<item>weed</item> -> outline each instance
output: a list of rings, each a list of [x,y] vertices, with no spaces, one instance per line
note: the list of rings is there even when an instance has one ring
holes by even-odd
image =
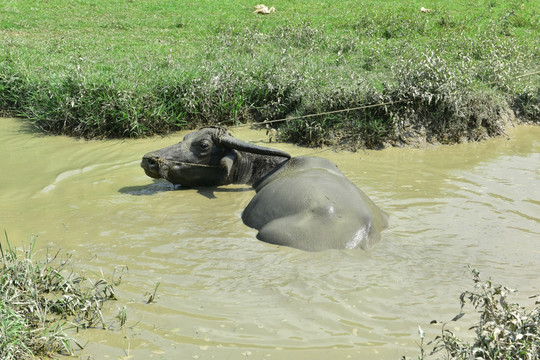
[[[160,282],[157,282],[152,293],[147,293],[148,297],[147,302],[147,304],[149,304],[153,302],[155,302],[157,290],[160,284]]]
[[[123,306],[122,309],[119,309],[119,314],[118,312],[117,318],[119,319],[121,327],[125,325],[127,321],[127,310],[126,306]]]
[[[469,343],[459,338],[446,328],[447,322],[441,326],[441,334],[426,344],[433,347],[430,356],[444,352],[445,358],[458,359],[538,359],[540,354],[540,296],[534,296],[538,298],[532,310],[527,310],[518,304],[509,302],[507,297],[516,290],[494,283],[490,280],[481,280],[479,272],[475,269],[471,269],[473,280],[476,288],[472,291],[464,291],[459,298],[461,307],[460,312],[450,321],[457,321],[465,315],[463,311],[466,304],[471,304],[479,314],[479,321],[469,329],[474,329],[475,338]],[[422,341],[420,359],[425,359],[423,345]]]
[[[497,136],[504,132],[505,125],[503,121],[499,120],[508,107],[504,96],[496,91],[474,81],[474,71],[467,62],[459,63],[451,62],[433,52],[415,58],[405,59],[397,62],[394,68],[397,75],[398,83],[389,85],[387,90],[391,98],[408,100],[408,107],[395,109],[395,118],[400,120],[398,133],[403,133],[404,128],[414,126],[419,122],[425,125],[427,139],[446,143],[459,142],[463,139],[472,140],[479,140],[474,134],[476,129],[485,129],[488,136]]]
[[[105,301],[115,299],[114,288],[103,279],[93,282],[68,269],[69,259],[60,261],[58,252],[42,262],[33,261],[36,239],[32,240],[28,249],[24,250],[24,256],[20,258],[17,249],[12,247],[6,233],[6,246],[0,244],[1,267],[0,272],[0,358],[8,360],[31,358],[35,356],[46,356],[56,353],[73,354],[73,344],[82,347],[66,333],[68,329],[82,329],[92,327],[108,328],[101,312],[102,305]]]

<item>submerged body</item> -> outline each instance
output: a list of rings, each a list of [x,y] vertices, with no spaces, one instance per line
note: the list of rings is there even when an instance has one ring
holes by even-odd
[[[297,157],[289,160],[254,186],[257,193],[243,212],[242,219],[246,225],[259,230],[257,238],[265,242],[312,251],[318,251],[331,248],[338,249],[367,248],[373,243],[379,240],[380,232],[387,227],[387,219],[385,214],[360,190],[345,177],[331,161],[322,158],[310,157]]]
[[[368,197],[345,177],[331,161],[316,157],[302,157],[292,158],[282,151],[253,145],[234,138],[221,128],[206,128],[189,134],[178,144],[146,154],[141,163],[147,175],[156,178],[163,178],[172,183],[190,187],[215,186],[230,184],[252,184],[257,193],[242,214],[242,220],[246,225],[259,230],[257,238],[268,243],[287,246],[309,251],[320,251],[326,249],[367,248],[380,238],[380,232],[387,227],[387,216]]]

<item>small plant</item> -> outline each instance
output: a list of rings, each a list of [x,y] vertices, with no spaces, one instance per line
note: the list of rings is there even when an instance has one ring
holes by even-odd
[[[76,274],[68,268],[69,260],[58,260],[59,251],[44,261],[34,261],[33,257],[36,239],[32,240],[28,249],[23,250],[24,256],[18,257],[19,250],[12,247],[6,234],[6,246],[0,245],[0,358],[4,360],[23,359],[46,356],[57,353],[73,354],[73,345],[83,348],[65,332],[69,329],[83,329],[96,326],[107,328],[101,310],[104,301],[115,299],[113,286],[102,279],[95,282]]]
[[[457,321],[464,316],[463,310],[466,304],[472,304],[480,315],[479,321],[469,329],[474,329],[475,337],[471,344],[455,336],[451,331],[446,328],[447,322],[442,325],[441,334],[426,345],[434,345],[430,355],[445,353],[443,358],[456,359],[528,359],[535,360],[540,358],[540,295],[534,296],[537,300],[533,309],[529,311],[518,304],[508,302],[508,296],[516,291],[498,284],[493,284],[491,280],[483,281],[477,269],[471,269],[476,290],[463,292],[460,297],[461,310],[451,321]],[[420,359],[424,359],[424,351],[422,343]]]
[[[147,303],[148,304],[155,302],[157,290],[160,284],[160,282],[157,282],[152,293],[147,293],[146,295],[148,296]]]
[[[123,306],[122,309],[119,309],[119,314],[118,312],[117,318],[118,318],[120,322],[120,326],[124,326],[126,324],[127,320],[127,310],[126,306]]]

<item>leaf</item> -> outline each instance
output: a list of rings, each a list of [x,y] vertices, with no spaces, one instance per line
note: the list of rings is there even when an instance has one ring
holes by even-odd
[[[456,321],[462,318],[465,314],[466,313],[461,312],[461,313],[457,315],[452,319],[450,320],[452,321]]]
[[[496,327],[493,331],[492,335],[494,339],[498,339],[499,336],[502,330],[502,328],[498,326],[499,327]]]
[[[425,333],[423,329],[419,326],[421,325],[418,325],[418,332],[421,339],[423,339],[425,337]]]

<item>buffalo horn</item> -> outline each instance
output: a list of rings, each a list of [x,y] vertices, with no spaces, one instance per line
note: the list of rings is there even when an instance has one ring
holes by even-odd
[[[235,138],[227,134],[226,134],[219,137],[219,144],[237,150],[252,153],[263,155],[276,156],[284,157],[290,159],[291,155],[283,151],[275,149],[263,147],[251,144]]]

